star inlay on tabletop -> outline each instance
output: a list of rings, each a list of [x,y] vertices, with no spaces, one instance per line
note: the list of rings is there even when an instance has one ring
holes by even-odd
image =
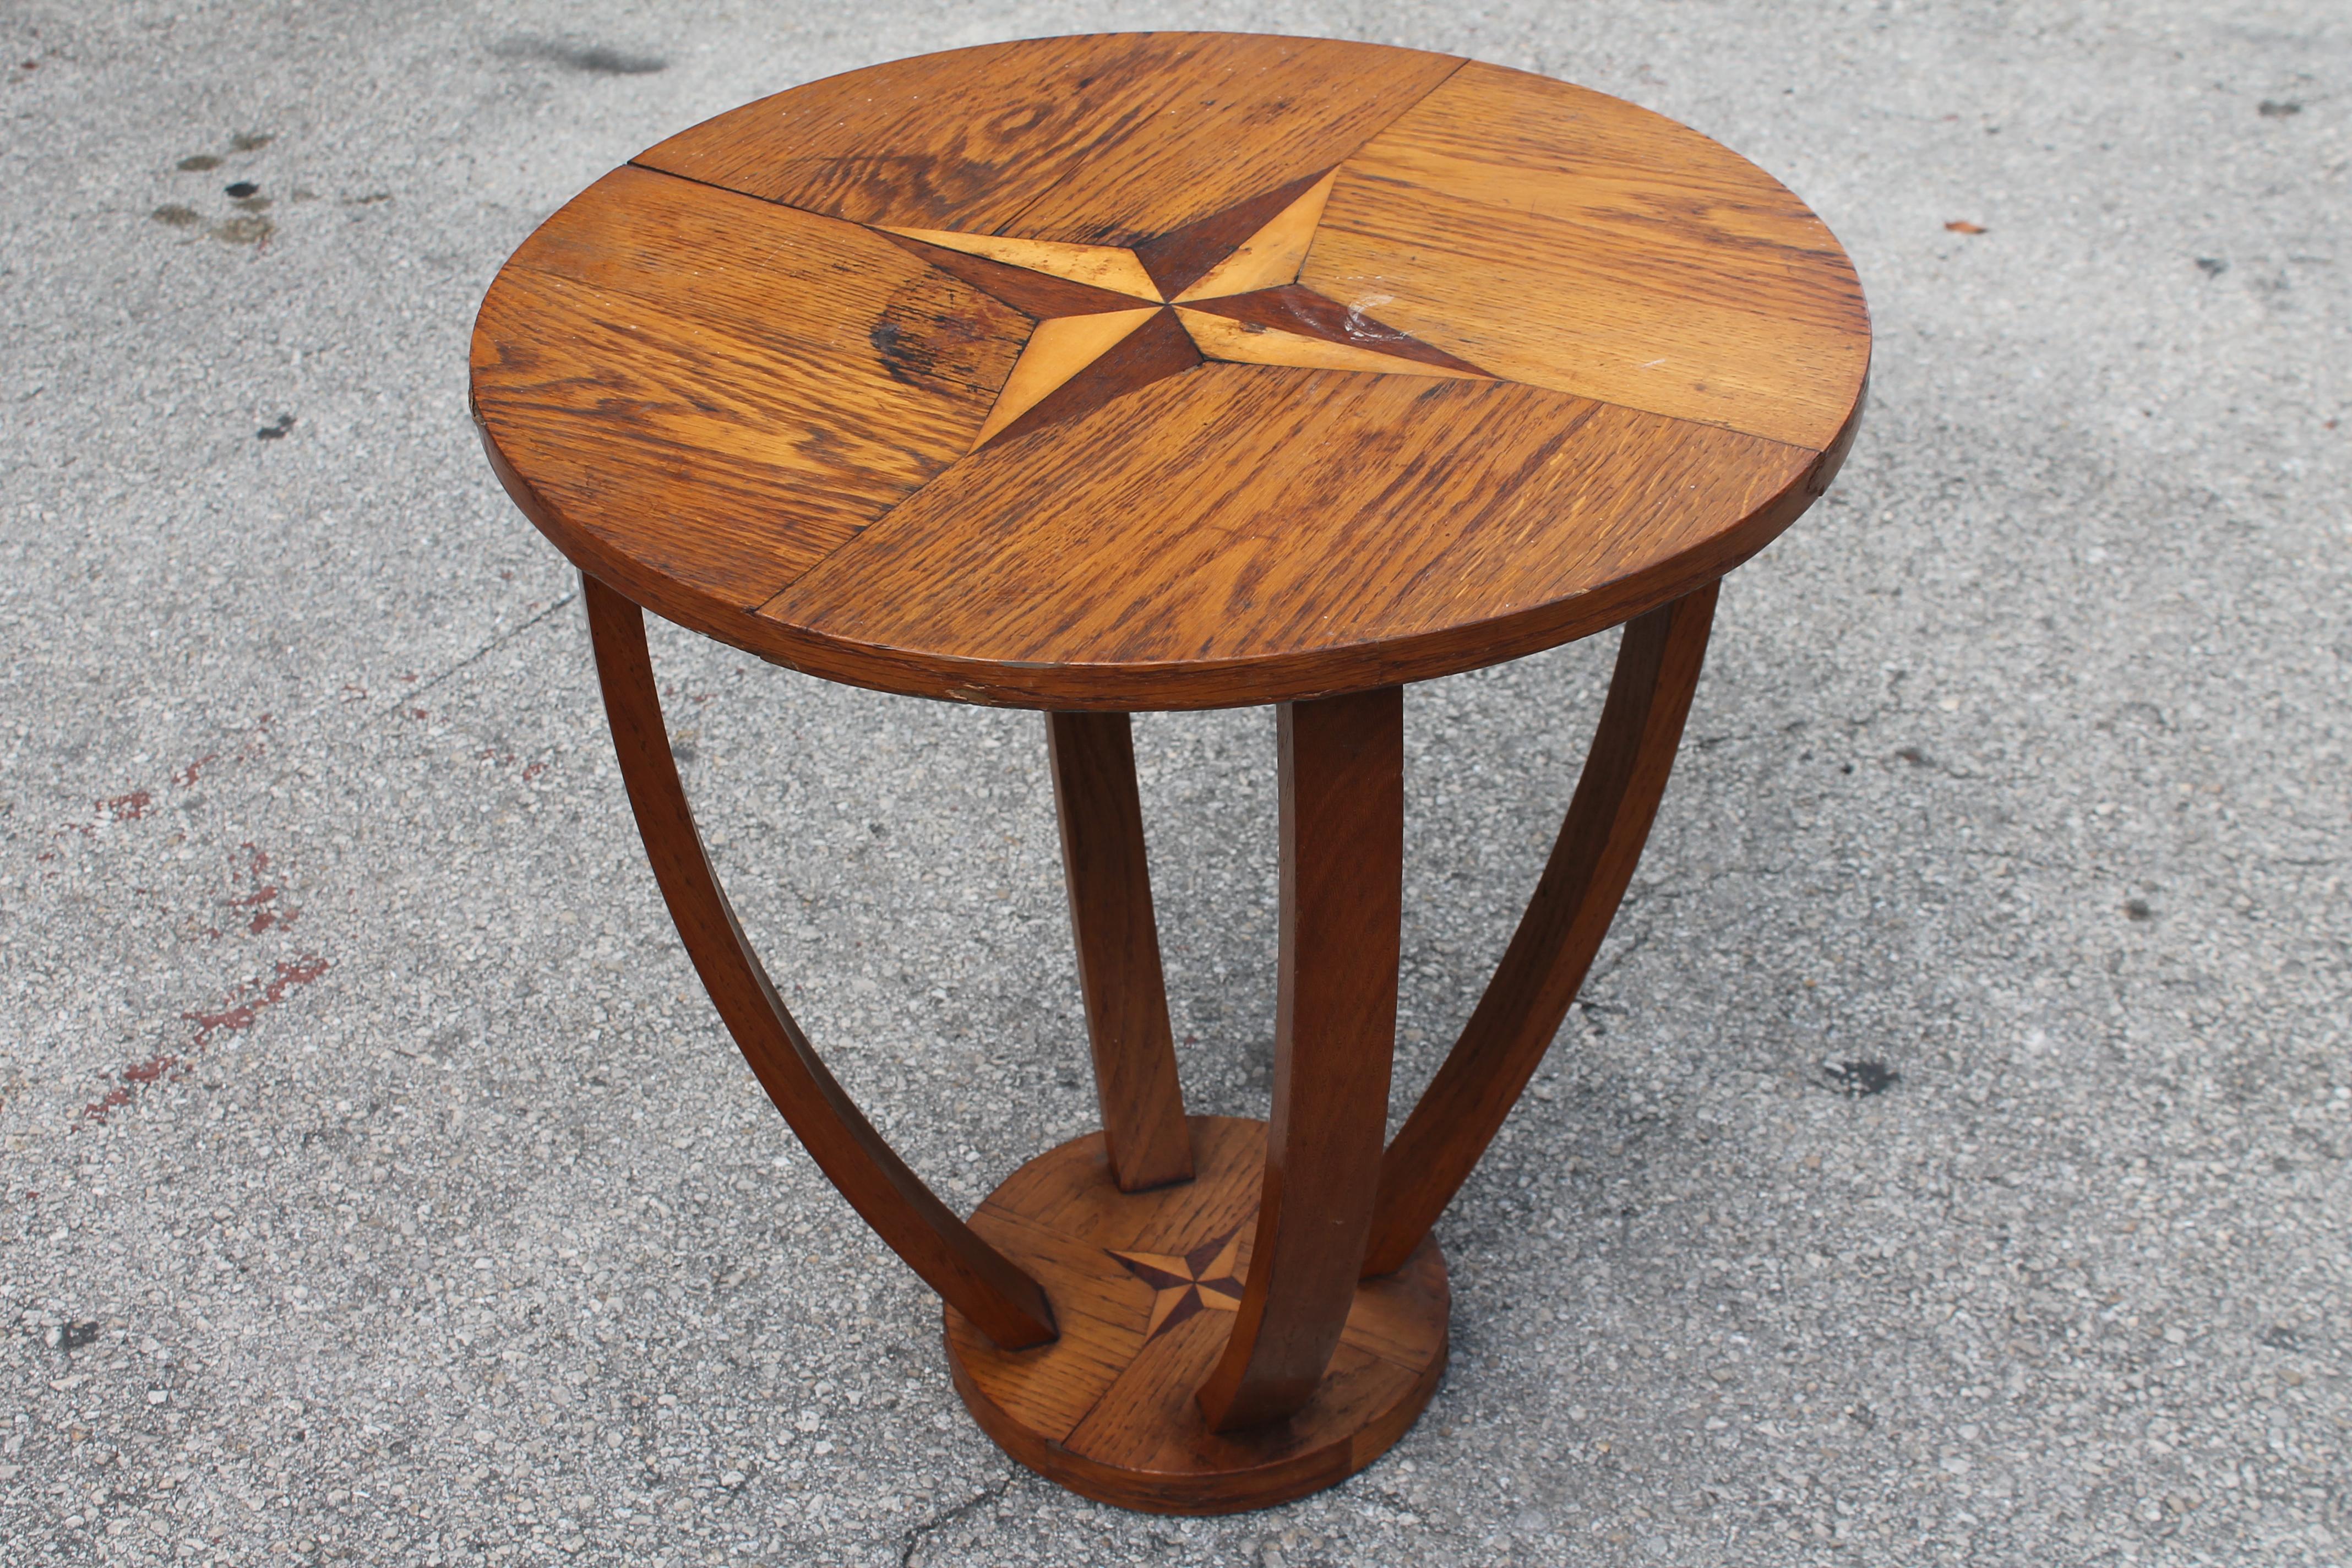
[[[1480,368],[1378,321],[1368,313],[1381,299],[1340,302],[1297,282],[1338,174],[1337,168],[1298,179],[1160,237],[1127,248],[878,225],[877,232],[1037,321],[972,447],[1053,424],[1206,361],[1491,380]]]
[[[1205,1309],[1233,1313],[1239,1310],[1244,1282],[1235,1275],[1241,1232],[1237,1229],[1202,1243],[1181,1256],[1105,1249],[1116,1260],[1155,1290],[1146,1331],[1146,1343]]]

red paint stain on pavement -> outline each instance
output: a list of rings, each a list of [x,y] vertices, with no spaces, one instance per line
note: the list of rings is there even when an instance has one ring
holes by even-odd
[[[146,816],[153,804],[150,791],[135,790],[131,793],[95,804],[95,808],[110,814],[118,821],[135,821]]]
[[[248,840],[240,847],[246,855],[241,864],[236,857],[231,856],[230,879],[233,886],[242,879],[250,883],[254,889],[249,894],[223,900],[227,909],[254,911],[247,927],[249,934],[259,935],[274,927],[290,926],[299,916],[299,909],[268,907],[278,903],[282,889],[278,883],[264,881],[271,861],[268,853]]]
[[[328,961],[314,953],[289,962],[278,963],[274,976],[266,982],[250,983],[225,1009],[213,1013],[186,1013],[182,1016],[198,1026],[191,1044],[197,1052],[207,1048],[215,1033],[241,1031],[253,1026],[259,1013],[280,1003],[290,990],[317,981],[331,966]]]
[[[315,953],[277,963],[272,976],[246,983],[230,994],[218,1011],[183,1013],[182,1017],[196,1026],[184,1055],[163,1053],[123,1068],[119,1082],[104,1096],[84,1107],[82,1120],[103,1124],[114,1110],[131,1103],[141,1090],[159,1081],[185,1075],[190,1058],[206,1051],[216,1034],[239,1032],[251,1027],[264,1011],[281,1003],[292,992],[319,979],[331,968],[331,962]]]

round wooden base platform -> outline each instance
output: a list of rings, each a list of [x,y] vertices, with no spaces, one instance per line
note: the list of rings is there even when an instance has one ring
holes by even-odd
[[[1220,1514],[1271,1506],[1329,1487],[1369,1465],[1412,1425],[1444,1374],[1448,1342],[1449,1289],[1444,1262],[1433,1240],[1424,1241],[1400,1270],[1360,1286],[1340,1344],[1313,1400],[1288,1420],[1233,1435],[1209,1432],[1193,1397],[1224,1350],[1246,1277],[1265,1169],[1266,1126],[1253,1119],[1190,1117],[1197,1173],[1192,1183],[1124,1194],[1112,1183],[1099,1131],[1061,1145],[1022,1166],[971,1216],[971,1228],[1038,1280],[1049,1295],[1061,1333],[1054,1342],[1027,1352],[1003,1352],[951,1308],[946,1311],[945,1342],[955,1385],[983,1430],[1020,1462],[1081,1495],[1126,1508],[1165,1513]]]

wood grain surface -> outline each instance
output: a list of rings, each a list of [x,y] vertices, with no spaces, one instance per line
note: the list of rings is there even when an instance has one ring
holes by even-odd
[[[500,272],[477,323],[474,401],[493,466],[527,512],[582,566],[677,622],[814,675],[915,695],[1080,711],[1222,706],[1307,699],[1455,672],[1607,628],[1727,572],[1801,513],[1832,477],[1858,424],[1870,345],[1853,268],[1818,219],[1770,176],[1703,136],[1629,104],[1542,78],[1432,54],[1320,40],[1171,33],[1034,40],[899,61],[794,89],[673,137],[566,206]]]
[[[1858,280],[1830,231],[1786,188],[1738,155],[1664,118],[1587,89],[1472,62],[1346,160],[1300,280],[1340,302],[1362,302],[1388,323],[1504,377],[1817,449],[1830,446],[1853,412],[1868,365],[1870,330]]]
[[[1059,713],[1047,715],[1048,751],[1080,983],[1112,1175],[1117,1186],[1131,1192],[1192,1179],[1193,1164],[1170,1023],[1129,718],[1126,714]]]
[[[1403,849],[1402,691],[1392,687],[1278,709],[1280,835],[1278,981],[1273,1091],[1265,1166],[1248,1276],[1224,1352],[1196,1396],[1210,1429],[1225,1434],[1286,1419],[1315,1398],[1351,1309],[1378,1187],[1395,1031]]]
[[[1274,188],[1329,168],[1462,64],[1456,58],[1328,39],[1169,32],[1035,39],[895,61],[812,83],[720,115],[639,154],[640,165],[859,223],[1023,236],[1073,243],[1126,246],[1160,237]]]
[[[951,1309],[945,1315],[948,1358],[959,1391],[985,1432],[1023,1463],[1081,1494],[1120,1506],[1160,1512],[1213,1514],[1273,1505],[1325,1488],[1364,1468],[1402,1436],[1434,1390],[1445,1366],[1449,1300],[1444,1260],[1433,1242],[1402,1268],[1357,1286],[1327,1375],[1310,1401],[1287,1420],[1229,1435],[1212,1431],[1193,1395],[1222,1352],[1235,1321],[1228,1291],[1209,1289],[1189,1309],[1168,1270],[1135,1259],[1178,1260],[1209,1244],[1230,1245],[1244,1277],[1254,1266],[1255,1215],[1266,1153],[1265,1125],[1244,1119],[1196,1117],[1191,1121],[1199,1173],[1192,1183],[1128,1195],[1114,1185],[1098,1133],[1043,1154],[1016,1172],[973,1213],[973,1230],[1045,1284],[1064,1329],[1054,1344],[1025,1352],[1003,1351]]]
[[[761,617],[860,647],[876,662],[913,655],[951,669],[966,659],[977,691],[1000,693],[1008,670],[1033,693],[1068,694],[1079,705],[1153,707],[1179,671],[1196,683],[1221,668],[1235,698],[1292,684],[1369,685],[1522,652],[1616,623],[1626,608],[1601,590],[1648,586],[1645,571],[1683,590],[1717,574],[1754,546],[1720,531],[1724,516],[1772,516],[1775,504],[1802,506],[1814,453],[1508,383],[1206,364],[1031,437],[999,437],[761,607]],[[1381,461],[1402,442],[1415,453],[1409,464]]]
[[[869,231],[634,169],[609,174],[542,226],[500,271],[478,317],[472,347],[472,406],[528,514],[580,563],[666,614],[687,598],[754,606],[968,451],[1031,328],[1026,318]]]

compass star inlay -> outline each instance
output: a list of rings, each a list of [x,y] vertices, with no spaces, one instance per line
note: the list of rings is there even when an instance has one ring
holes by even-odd
[[[1241,1232],[1237,1229],[1203,1243],[1181,1256],[1106,1249],[1108,1254],[1138,1278],[1152,1287],[1155,1292],[1146,1329],[1146,1343],[1205,1309],[1234,1313],[1239,1310],[1244,1282],[1235,1275]]]
[[[1304,177],[1181,228],[1127,248],[920,228],[880,226],[877,232],[1037,321],[973,443],[974,450],[1003,434],[1039,429],[1205,361],[1490,380],[1486,372],[1435,347],[1382,324],[1366,312],[1385,298],[1338,301],[1297,282],[1339,170]]]

